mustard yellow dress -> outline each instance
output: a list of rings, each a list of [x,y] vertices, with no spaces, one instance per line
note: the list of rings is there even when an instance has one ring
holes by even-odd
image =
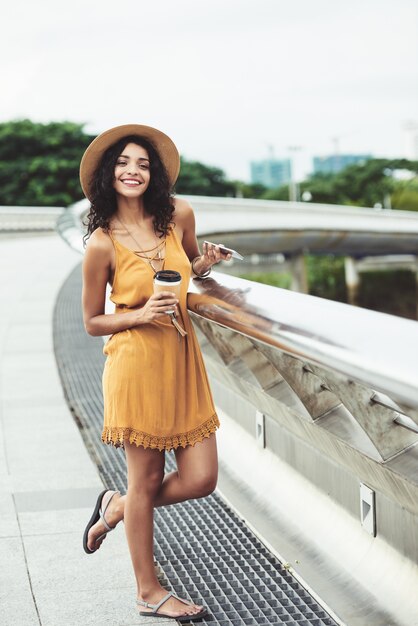
[[[123,448],[125,439],[140,446],[164,450],[191,445],[201,441],[219,427],[219,420],[216,413],[200,349],[187,309],[187,294],[191,273],[190,263],[174,227],[167,233],[164,269],[177,270],[182,276],[178,321],[188,334],[182,338],[168,316],[142,325],[113,334],[104,346],[104,353],[107,357],[103,374],[104,414],[102,442]],[[111,297],[117,314],[123,314],[133,308],[142,307],[153,293],[153,282],[154,272],[148,263],[118,241],[110,234],[115,249],[116,265]]]

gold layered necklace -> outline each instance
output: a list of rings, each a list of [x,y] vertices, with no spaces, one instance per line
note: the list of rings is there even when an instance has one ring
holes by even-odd
[[[164,269],[165,256],[162,256],[162,253],[165,248],[166,238],[165,238],[152,248],[148,250],[143,250],[133,235],[127,227],[123,224],[119,218],[116,219],[130,237],[138,248],[138,250],[133,250],[134,254],[143,259],[148,263],[155,274],[158,270]],[[157,262],[162,263],[162,267],[156,269],[153,264],[153,262]],[[157,242],[157,238],[154,229],[154,236]],[[148,253],[153,253],[150,257]]]

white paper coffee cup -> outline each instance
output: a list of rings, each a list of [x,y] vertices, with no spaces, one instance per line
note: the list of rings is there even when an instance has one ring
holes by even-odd
[[[154,293],[158,293],[164,291],[173,292],[178,300],[180,300],[181,280],[181,276],[179,272],[172,270],[161,270],[156,273],[154,277]],[[168,314],[174,313],[174,309],[165,312]]]

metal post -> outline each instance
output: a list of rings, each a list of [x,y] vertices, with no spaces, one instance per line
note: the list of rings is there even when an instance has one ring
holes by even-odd
[[[358,299],[360,283],[360,275],[357,268],[357,264],[356,260],[352,257],[345,257],[344,263],[345,267],[345,278],[347,290],[349,304],[357,306],[358,304]]]
[[[305,258],[303,254],[297,254],[289,258],[289,266],[291,273],[292,278],[291,287],[291,291],[296,291],[302,293],[309,293],[307,272],[306,267]]]

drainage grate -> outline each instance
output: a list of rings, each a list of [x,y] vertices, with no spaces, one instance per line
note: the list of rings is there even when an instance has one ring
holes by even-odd
[[[251,532],[242,520],[215,493],[206,498],[155,509],[155,556],[164,575],[164,580],[179,596],[188,595],[193,601],[204,603],[212,615],[198,623],[227,626],[271,626],[281,624],[289,626],[333,626],[335,621]],[[104,362],[102,339],[88,336],[84,331],[80,306],[81,292],[81,273],[79,265],[71,273],[62,287],[56,302],[53,325],[55,354],[66,398],[83,437],[88,450],[98,468],[104,483],[108,488],[126,491],[126,465],[123,451],[103,444],[100,439],[102,427],[102,410],[101,379]],[[166,466],[170,471],[175,468],[175,456],[170,452],[166,457]]]

